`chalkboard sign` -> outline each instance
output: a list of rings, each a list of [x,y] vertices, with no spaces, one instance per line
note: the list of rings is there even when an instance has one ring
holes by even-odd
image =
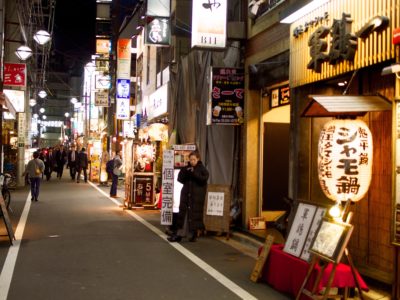
[[[1,215],[3,219],[7,229],[8,234],[10,241],[11,245],[13,242],[13,241],[15,238],[13,230],[11,223],[6,206],[6,205],[2,196],[0,194],[0,202],[1,210],[2,214]]]

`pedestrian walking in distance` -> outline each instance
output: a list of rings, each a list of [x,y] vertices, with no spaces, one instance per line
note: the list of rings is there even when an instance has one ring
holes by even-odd
[[[67,167],[69,168],[70,174],[72,180],[75,180],[77,168],[77,164],[78,154],[74,145],[73,146],[72,144],[71,149],[68,154],[68,158]]]
[[[182,237],[188,237],[190,242],[195,242],[197,238],[197,231],[204,228],[203,219],[203,211],[207,188],[207,183],[209,176],[209,172],[202,163],[200,159],[200,154],[196,151],[190,153],[189,158],[189,165],[181,169],[178,175],[178,181],[183,184],[180,197],[179,213],[177,214],[176,223],[177,232],[171,235],[168,239],[171,242],[177,242],[181,241]]]
[[[34,151],[33,155],[33,159],[29,161],[26,167],[25,171],[22,176],[24,176],[28,175],[29,177],[30,184],[31,188],[31,200],[34,201],[38,201],[40,186],[40,184],[43,172],[44,172],[45,166],[43,161],[39,159],[39,153]]]
[[[88,159],[87,155],[85,152],[85,148],[82,148],[80,152],[78,153],[77,168],[78,175],[77,178],[77,183],[81,182],[80,181],[81,172],[83,171],[84,179],[85,182],[87,182],[87,177]]]
[[[118,197],[117,194],[118,178],[121,174],[121,170],[122,162],[120,155],[120,151],[116,151],[116,153],[113,159],[113,167],[111,175],[112,177],[112,184],[110,190],[110,197],[114,197],[114,198]]]

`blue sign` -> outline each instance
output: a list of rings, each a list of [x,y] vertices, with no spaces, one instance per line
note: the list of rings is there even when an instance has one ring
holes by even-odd
[[[118,98],[125,99],[130,99],[130,80],[128,79],[117,79],[117,93],[116,97]]]

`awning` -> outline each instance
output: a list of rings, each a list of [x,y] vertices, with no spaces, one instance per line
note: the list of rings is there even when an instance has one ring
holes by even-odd
[[[367,112],[378,111],[385,111],[393,109],[391,101],[380,95],[365,96],[363,95],[354,96],[332,95],[310,95],[309,97],[311,100],[301,115],[303,117],[324,117],[347,116],[364,116]]]
[[[3,107],[3,112],[9,112],[15,119],[16,117],[16,110],[11,102],[7,96],[2,92],[0,94],[0,103]]]

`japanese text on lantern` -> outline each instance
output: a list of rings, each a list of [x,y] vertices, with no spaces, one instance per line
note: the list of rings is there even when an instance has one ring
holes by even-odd
[[[327,126],[321,131],[318,168],[321,187],[326,196],[334,200],[336,199],[344,201],[350,199],[360,198],[366,191],[369,184],[369,170],[371,167],[372,143],[371,134],[366,126],[347,124],[343,124],[338,125],[332,124]]]
[[[173,187],[174,183],[174,150],[164,150],[163,155],[162,181],[162,196],[161,219],[161,225],[172,225],[173,207],[173,195],[174,191]]]

